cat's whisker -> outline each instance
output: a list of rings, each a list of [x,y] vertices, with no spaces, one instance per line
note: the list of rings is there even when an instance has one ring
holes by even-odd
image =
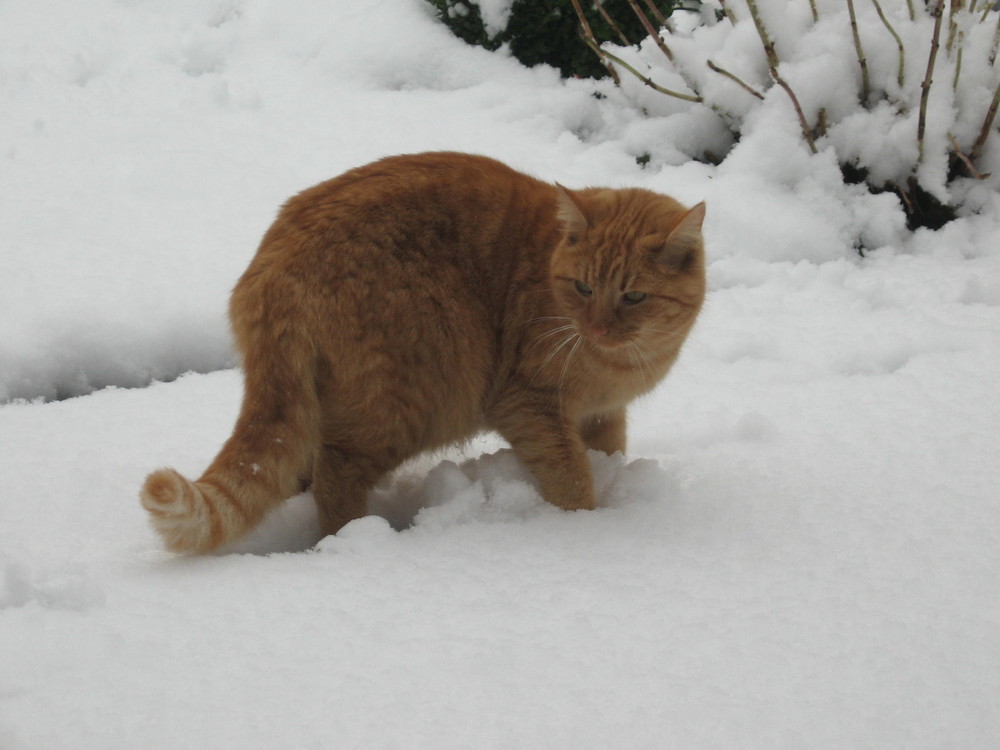
[[[645,347],[638,345],[638,351],[641,356],[646,363],[649,369],[650,373],[653,373],[655,368],[652,359],[649,354]]]
[[[533,347],[545,339],[562,332],[575,329],[575,325],[566,325],[564,326],[558,327],[545,332],[535,337],[530,343],[528,349]]]
[[[544,332],[535,338],[532,343],[540,338],[544,337],[552,333],[565,330],[574,327],[574,322],[572,318],[565,316],[542,316],[531,319],[528,323],[534,323],[544,321],[566,321],[565,325],[556,327],[546,332]]]
[[[535,337],[534,341],[539,339],[562,331],[569,330],[576,327],[572,324],[568,324],[556,327],[542,333]]]
[[[549,363],[555,356],[562,349],[575,338],[583,338],[577,333],[573,333],[568,336],[557,346],[549,354],[542,363],[539,369],[542,370],[546,368]]]
[[[561,350],[576,337],[579,337],[579,334],[574,332],[565,337],[561,342],[557,344],[549,354],[545,358],[539,366],[535,373],[532,377],[530,382],[532,382],[546,369],[549,364],[558,353]],[[560,395],[560,402],[561,400],[561,393]]]
[[[646,376],[647,369],[650,377],[655,381],[655,370],[653,364],[644,348],[637,342],[633,342],[630,351],[634,351],[639,365],[638,369],[643,381],[644,387],[647,392],[651,388],[649,380]]]
[[[646,326],[644,330],[661,334],[671,338],[685,339],[687,335],[686,333],[680,333],[673,331]]]
[[[562,401],[563,387],[566,375],[571,361],[584,340],[583,336],[577,333],[576,336],[576,341],[570,350],[567,356],[561,371],[558,391],[559,395],[560,407],[561,409]]]
[[[638,373],[642,381],[644,390],[649,391],[649,384],[642,361],[637,354],[641,354],[641,350],[637,343],[631,343],[627,348],[630,361],[633,367]]]
[[[560,391],[562,390],[562,386],[570,363],[584,339],[580,334],[576,334],[576,340],[573,346],[570,350],[567,356],[561,371],[560,380]]]

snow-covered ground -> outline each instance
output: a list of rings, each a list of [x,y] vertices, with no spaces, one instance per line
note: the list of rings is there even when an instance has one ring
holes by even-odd
[[[719,168],[681,160],[672,140],[704,124],[667,111],[645,118],[608,84],[571,80],[460,44],[435,22],[421,0],[362,2],[231,0],[10,0],[0,5],[0,591],[0,749],[7,750],[142,748],[996,748],[1000,743],[1000,223],[995,181],[972,187],[967,215],[939,231],[906,235],[895,198],[842,187],[829,152],[810,157],[796,141],[796,124],[764,108],[757,127]],[[227,294],[282,200],[301,188],[382,155],[430,149],[478,151],[564,185],[638,185],[709,204],[710,299],[681,361],[659,390],[632,408],[629,457],[592,456],[603,507],[570,515],[545,505],[503,444],[491,436],[409,465],[374,494],[371,515],[320,541],[309,495],[293,499],[236,549],[208,558],[175,558],[161,550],[136,499],[142,477],[161,464],[197,475],[228,435],[242,394],[223,315]]]

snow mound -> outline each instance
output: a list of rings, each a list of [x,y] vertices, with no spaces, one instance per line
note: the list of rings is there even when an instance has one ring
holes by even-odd
[[[534,478],[509,449],[462,462],[444,461],[424,476],[399,476],[386,488],[380,488],[373,497],[372,506],[397,523],[416,508],[411,523],[416,530],[437,532],[451,526],[472,523],[511,523],[558,515],[561,511],[542,500]],[[620,454],[609,456],[592,450],[589,454],[599,508],[619,507],[632,502],[650,501],[669,493],[670,479],[654,460],[642,459],[628,461]]]
[[[31,570],[24,564],[0,554],[0,609],[24,607],[34,603],[46,609],[78,611],[83,612],[105,604],[105,594],[100,584],[91,577],[85,568],[67,566],[39,572]]]

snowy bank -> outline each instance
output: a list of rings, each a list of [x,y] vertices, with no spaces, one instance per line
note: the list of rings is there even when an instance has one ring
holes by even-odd
[[[983,193],[982,208],[936,232],[903,233],[891,196],[866,196],[837,182],[828,157],[792,152],[776,163],[762,134],[718,167],[667,157],[678,123],[665,114],[644,118],[607,84],[573,81],[462,45],[436,24],[420,0],[375,4],[205,0],[73,3],[61,0],[17,0],[0,5],[0,160],[0,478],[0,745],[4,750],[239,747],[726,748],[990,748],[1000,742],[1000,603],[996,583],[1000,560],[1000,392],[1000,222],[993,193]],[[481,152],[566,185],[641,185],[707,204],[711,295],[683,357],[662,387],[631,410],[630,456],[591,456],[602,505],[596,512],[565,514],[542,503],[529,476],[492,435],[406,466],[373,494],[372,515],[321,541],[308,493],[293,499],[239,547],[209,558],[179,559],[162,552],[135,497],[145,472],[164,463],[198,474],[228,435],[242,394],[223,317],[227,294],[282,200],[309,184],[384,154],[433,148]],[[662,148],[659,163],[635,163],[651,147]],[[857,254],[858,227],[865,227],[866,258]]]

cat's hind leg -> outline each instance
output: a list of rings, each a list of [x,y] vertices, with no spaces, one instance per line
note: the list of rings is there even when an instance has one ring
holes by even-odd
[[[394,468],[398,462],[385,459],[376,459],[333,445],[321,445],[314,459],[312,489],[317,508],[321,531],[325,535],[334,534],[350,521],[363,517],[367,511],[367,496],[379,479]]]

